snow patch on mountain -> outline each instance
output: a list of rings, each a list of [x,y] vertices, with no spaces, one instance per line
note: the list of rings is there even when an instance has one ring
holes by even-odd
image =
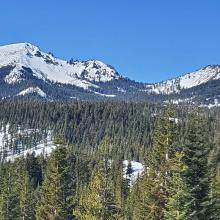
[[[194,103],[193,100],[193,99],[197,98],[194,96],[193,97],[182,99],[178,98],[180,99],[175,99],[165,100],[164,103],[166,103],[170,104],[170,103],[178,105],[178,104],[183,103],[192,103],[190,104]]]
[[[116,96],[117,95],[111,94],[105,94],[94,91],[91,91],[94,93],[101,96],[106,97],[111,97],[112,98]]]
[[[211,109],[212,108],[216,107],[220,107],[220,103],[218,99],[214,99],[214,103],[204,104],[200,105],[200,107],[203,107]]]
[[[183,89],[188,89],[206,83],[211,80],[215,80],[220,79],[220,65],[211,65],[199,70],[174,79],[164,81],[154,84],[145,86],[147,87],[148,92],[159,94],[165,94],[178,93]]]
[[[29,88],[28,88],[24,90],[17,94],[17,96],[22,96],[30,94],[38,94],[40,96],[45,98],[46,97],[47,97],[46,93],[42,91],[39,87],[31,87]]]
[[[126,90],[122,88],[118,87],[117,86],[117,91],[122,93],[126,93]]]
[[[14,84],[19,82],[23,80],[22,77],[22,72],[19,71],[21,70],[17,70],[16,68],[11,71],[13,72],[9,72],[11,73],[5,77],[5,82],[7,82],[9,84]]]

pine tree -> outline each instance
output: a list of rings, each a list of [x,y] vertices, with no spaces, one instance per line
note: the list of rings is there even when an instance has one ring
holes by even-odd
[[[150,171],[146,174],[145,174],[138,179],[136,183],[133,187],[130,196],[128,204],[128,208],[130,211],[128,220],[129,219],[136,220],[143,219],[147,219],[151,220],[156,219],[160,219],[158,215],[159,211],[157,193],[158,195],[159,187],[159,183],[156,182],[156,179],[155,172],[150,172]]]
[[[69,185],[70,180],[68,168],[68,162],[66,159],[67,155],[67,151],[65,147],[58,146],[52,153],[49,159],[46,172],[42,186],[40,190],[40,195],[39,202],[37,206],[37,216],[36,214],[38,220],[63,219],[72,219],[72,208],[69,207],[71,202],[71,196]]]
[[[168,194],[168,198],[166,206],[165,215],[165,219],[174,220],[186,220],[187,218],[187,209],[188,211],[187,203],[187,199],[189,196],[189,194],[187,190],[186,184],[183,178],[183,174],[187,169],[186,165],[184,164],[182,160],[184,155],[182,152],[176,152],[175,157],[170,160],[170,173],[171,173],[169,181]]]
[[[25,159],[23,158],[18,158],[14,163],[13,165],[14,169],[14,179],[15,177],[14,187],[19,197],[19,215],[22,220],[31,220],[35,219],[35,205],[36,201],[35,198],[34,193],[31,188],[29,178],[28,173],[26,169]]]
[[[212,212],[210,218],[211,219],[216,220],[220,219],[220,166],[219,164],[216,170],[216,173],[213,179],[213,183],[212,185],[211,192],[212,210],[211,208]]]
[[[126,208],[128,196],[130,191],[129,185],[130,187],[130,179],[126,178],[125,177],[123,162],[123,160],[122,158],[118,158],[115,156],[111,163],[111,172],[113,184],[113,187],[115,196],[116,204],[118,204],[121,209],[123,216],[126,216],[128,211]]]
[[[27,154],[26,159],[26,167],[28,174],[30,183],[30,187],[34,190],[35,189],[40,185],[41,185],[43,180],[42,171],[41,163],[38,157],[36,157],[34,153],[30,154]]]
[[[183,151],[184,149],[184,160],[188,168],[185,173],[185,178],[188,189],[190,196],[188,200],[189,207],[188,212],[188,216],[193,219],[198,220],[202,219],[206,219],[206,211],[207,207],[203,205],[207,201],[208,197],[208,185],[209,180],[208,173],[208,156],[211,148],[210,145],[210,138],[207,126],[207,122],[205,119],[203,113],[199,109],[195,108],[191,113],[189,119],[187,131],[185,137],[184,146]]]
[[[146,166],[149,169],[147,175],[149,176],[149,180],[154,182],[150,185],[154,185],[151,191],[152,198],[154,201],[154,209],[155,213],[154,214],[156,218],[163,219],[164,217],[164,213],[166,209],[166,205],[168,201],[168,197],[169,181],[171,175],[170,170],[170,161],[175,155],[175,149],[176,127],[179,125],[175,123],[175,111],[173,107],[174,106],[170,106],[166,109],[165,109],[161,116],[158,120],[156,125],[154,134],[153,139],[153,147],[148,159]]]
[[[155,130],[154,137],[154,141],[152,150],[149,150],[145,164],[145,171],[143,177],[139,178],[137,182],[132,190],[130,202],[132,211],[132,219],[154,219],[162,217],[160,213],[163,213],[163,207],[161,207],[160,203],[161,198],[159,198],[162,191],[159,183],[158,177],[162,175],[159,174],[160,162],[165,161],[165,155],[168,149],[167,140],[167,134],[168,130],[161,127],[162,126],[167,126],[161,122],[167,119],[163,116],[158,119]],[[166,139],[159,142],[159,138]],[[165,131],[165,134],[160,133]],[[169,120],[167,116],[168,124]]]
[[[181,174],[182,174],[182,170],[185,166],[182,160],[182,153],[175,147],[176,139],[177,123],[174,117],[175,113],[173,108],[169,107],[167,110],[166,108],[156,124],[153,140],[153,148],[147,152],[144,175],[139,179],[133,191],[134,202],[133,211],[133,219],[166,219],[166,217],[173,219],[184,219],[185,215],[185,210],[183,205],[184,198],[187,193]],[[178,187],[174,187],[176,183]],[[182,218],[177,217],[182,215]]]
[[[74,216],[78,219],[83,219],[87,220],[92,219],[96,220],[121,219],[121,210],[120,206],[116,202],[116,197],[113,189],[113,185],[111,173],[111,165],[107,155],[106,150],[108,146],[108,142],[105,142],[102,147],[101,152],[100,159],[98,163],[92,176],[91,180],[87,186],[83,186],[80,191],[80,195],[79,204],[77,208],[73,212]]]
[[[8,163],[2,164],[1,167],[1,180],[0,196],[1,194],[0,203],[0,219],[5,219],[10,220],[19,219],[20,215],[19,198],[19,196],[15,189],[14,184],[15,179],[14,178],[13,168],[11,163],[9,161]]]
[[[211,151],[209,155],[209,165],[208,167],[210,179],[209,186],[209,200],[206,201],[203,205],[207,207],[208,207],[207,210],[206,215],[209,216],[209,219],[214,220],[220,219],[220,140],[219,131],[217,130],[215,134],[214,148]]]

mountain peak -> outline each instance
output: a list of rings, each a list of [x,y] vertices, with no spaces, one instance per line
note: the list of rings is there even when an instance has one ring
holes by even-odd
[[[43,52],[37,47],[29,43],[18,43],[14,44],[6,45],[0,47],[0,68],[3,67],[12,66],[14,69],[9,75],[5,77],[6,83],[13,84],[21,81],[25,77],[22,77],[22,71],[23,67],[31,69],[35,77],[42,79],[65,84],[70,84],[78,86],[86,89],[91,86],[94,86],[93,82],[105,82],[117,79],[121,76],[118,73],[113,67],[102,62],[97,60],[79,61],[72,61],[74,60],[67,61],[60,59],[56,58],[52,53],[47,53]]]
[[[214,69],[220,72],[220,64],[210,64],[212,65],[208,65],[201,69],[204,70],[213,70]]]
[[[39,50],[40,49],[36,46],[30,43],[25,42],[23,43],[17,43],[11,44],[0,46],[0,52],[7,52],[5,51],[12,52],[17,52],[26,51],[24,50],[32,52]]]
[[[198,92],[197,96],[202,96],[200,90],[206,87],[209,92],[212,85],[213,90],[205,95],[204,103],[209,102],[220,97],[218,86],[220,79],[220,65],[216,64],[209,65],[193,72],[188,73],[179,77],[153,84],[139,83],[128,79],[121,76],[114,67],[99,60],[92,59],[84,61],[71,59],[68,61],[57,58],[51,53],[43,52],[37,47],[27,42],[0,46],[0,83],[2,90],[0,93],[0,97],[5,97],[23,95],[37,96],[58,99],[63,96],[67,99],[72,99],[89,98],[94,99],[98,96],[101,97],[116,97],[113,99],[132,100],[147,100],[165,98],[169,95],[173,97],[186,97],[190,94],[189,98],[196,97],[194,90]],[[215,93],[215,98],[209,96]]]
[[[202,84],[206,83],[211,80],[215,80],[220,79],[220,65],[216,64],[214,65],[209,65],[203,68],[198,70],[173,79],[160,82],[155,84],[149,85],[146,87],[148,88],[150,92],[158,94],[167,94],[178,93],[183,89],[187,89],[198,86]]]

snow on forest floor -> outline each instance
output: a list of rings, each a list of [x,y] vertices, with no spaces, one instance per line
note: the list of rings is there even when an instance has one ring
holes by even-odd
[[[13,153],[13,151],[8,148],[7,149],[7,153],[5,156],[5,160],[8,161],[14,161],[16,158],[24,156],[24,158],[27,154],[31,154],[34,153],[36,157],[42,155],[40,154],[46,155],[50,155],[51,153],[55,148],[56,147],[53,142],[52,132],[50,130],[47,134],[46,138],[45,138],[40,141],[33,147],[27,149],[23,149],[21,145],[21,150],[17,153]],[[144,170],[144,166],[140,162],[134,161],[124,160],[123,163],[123,177],[129,180],[129,183],[131,187],[136,181],[139,175],[141,175]],[[9,131],[9,125],[7,125],[4,130],[2,127],[0,130],[0,150],[6,149],[5,148],[6,144],[8,144],[10,139],[13,142],[13,138]],[[23,130],[19,128],[18,127],[17,133],[18,135],[27,136],[31,136],[34,132],[38,132],[38,130],[36,129],[27,129]],[[129,169],[130,169],[130,174],[128,174],[128,170],[129,164],[131,165]]]
[[[124,160],[123,163],[123,177],[129,180],[130,184],[131,187],[136,181],[139,176],[143,173],[144,169],[144,168],[143,164],[139,162],[133,161]],[[130,175],[128,174],[127,173],[129,162],[131,163],[131,171],[132,171]]]
[[[50,155],[53,150],[54,150],[56,146],[54,144],[52,140],[49,140],[45,143],[43,143],[36,145],[36,147],[25,150],[22,152],[18,154],[11,155],[7,157],[6,158],[7,161],[13,161],[17,158],[23,156],[25,157],[27,154],[31,154],[34,153],[36,157],[42,154],[45,155]],[[123,177],[129,180],[129,185],[132,186],[136,181],[139,176],[143,173],[144,169],[144,167],[142,163],[136,161],[132,161],[124,160],[123,163]],[[130,162],[131,164],[131,173],[129,174],[127,174],[128,166]]]
[[[12,161],[21,156],[26,156],[27,154],[31,154],[34,152],[36,156],[38,156],[42,154],[47,155],[49,155],[55,147],[53,143],[52,132],[48,130],[46,137],[39,141],[31,147],[27,149],[27,146],[22,146],[21,141],[20,143],[19,137],[25,137],[23,138],[32,137],[30,136],[39,132],[39,130],[37,129],[26,129],[22,130],[19,126],[16,132],[14,130],[14,137],[9,130],[10,125],[6,125],[5,127],[0,128],[0,151],[2,158],[4,154],[4,156],[6,161]],[[16,142],[17,142],[16,149],[17,147],[17,153],[13,153],[13,149],[12,145]]]
[[[54,148],[55,150],[55,146],[52,141],[50,141],[46,143],[43,143],[36,145],[36,147],[28,149],[23,151],[18,154],[11,155],[6,157],[6,160],[9,161],[13,161],[17,158],[23,156],[25,157],[27,154],[31,154],[34,153],[36,157],[37,156],[40,156],[41,154],[45,155],[49,155],[52,151]]]

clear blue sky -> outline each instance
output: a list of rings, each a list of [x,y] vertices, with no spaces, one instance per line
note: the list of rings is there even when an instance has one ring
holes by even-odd
[[[99,59],[114,66],[120,73],[138,81],[153,82],[173,77],[199,68],[209,64],[215,64],[220,63],[220,0],[38,0],[34,1],[28,0],[8,0],[6,1],[1,1],[0,26],[0,45],[18,42],[29,42],[37,45],[44,51],[51,51],[58,57],[68,59],[72,57],[75,59]]]

